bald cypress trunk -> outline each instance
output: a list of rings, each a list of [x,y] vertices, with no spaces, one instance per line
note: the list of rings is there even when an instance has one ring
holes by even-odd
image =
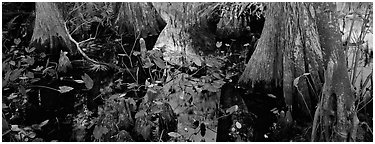
[[[270,3],[267,5],[270,9],[266,11],[266,19],[264,28],[253,55],[250,59],[245,70],[239,80],[240,83],[257,91],[261,91],[269,93],[273,93],[280,97],[283,97],[290,111],[294,111],[293,113],[301,118],[311,121],[313,116],[314,105],[322,83],[321,74],[323,70],[322,63],[322,52],[320,47],[318,34],[316,28],[314,11],[312,7],[303,3]],[[263,88],[261,90],[253,88],[254,86]]]
[[[164,59],[172,63],[180,65],[187,65],[193,63],[198,64],[196,65],[201,66],[201,58],[199,54],[202,51],[209,50],[213,50],[215,43],[215,37],[214,33],[210,30],[210,14],[214,9],[216,4],[212,3],[196,3],[180,2],[176,3],[164,2],[152,3],[158,11],[161,16],[167,23],[166,27],[164,28],[156,42],[155,47],[161,48],[168,52],[164,55]]]
[[[56,55],[60,54],[60,50],[67,51],[71,53],[75,54],[77,51],[73,43],[69,40],[68,33],[65,29],[64,21],[63,17],[58,8],[56,3],[46,2],[36,2],[36,16],[34,29],[31,41],[31,45],[37,48],[37,50],[44,51],[50,54]]]
[[[314,5],[316,9],[318,30],[321,41],[321,46],[325,48],[324,65],[325,63],[325,83],[323,87],[322,97],[315,116],[312,137],[312,141],[350,141],[355,140],[356,126],[359,122],[355,111],[354,98],[354,94],[351,87],[347,71],[344,49],[342,46],[340,31],[339,32],[338,16],[336,12],[336,4],[332,3],[317,3]]]

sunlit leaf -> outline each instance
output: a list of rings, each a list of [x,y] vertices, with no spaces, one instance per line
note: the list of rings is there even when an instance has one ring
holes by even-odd
[[[59,92],[62,93],[66,93],[74,89],[74,88],[67,86],[59,86]]]
[[[298,87],[298,83],[299,83],[300,76],[296,78],[295,78],[293,82],[293,85],[296,87]]]
[[[157,101],[153,102],[158,105],[162,105],[163,103],[164,102]]]
[[[169,132],[168,135],[174,138],[177,138],[182,136],[182,135],[176,132]]]
[[[10,61],[9,64],[13,66],[15,66],[15,61]]]
[[[192,58],[193,63],[197,65],[198,66],[202,66],[202,60],[199,58]]]
[[[90,76],[85,73],[82,77],[81,75],[81,77],[85,83],[86,88],[90,90],[90,88],[91,90],[94,84],[93,80],[90,78]]]
[[[222,46],[222,42],[220,41],[219,43],[219,40],[216,44],[216,47],[219,48]]]
[[[133,54],[135,56],[137,56],[141,54],[139,51],[134,51]]]
[[[277,98],[275,95],[271,94],[267,94],[267,96],[273,98]]]
[[[121,57],[129,56],[126,54],[118,54],[118,56],[123,56]]]
[[[239,105],[235,105],[231,107],[226,110],[227,115],[228,114],[231,114],[237,111],[239,107],[237,106]]]
[[[77,83],[84,83],[84,81],[82,80],[73,80]]]
[[[11,100],[19,96],[18,95],[18,94],[15,93],[11,93],[10,96],[7,97],[8,100]]]
[[[30,132],[28,135],[28,137],[33,138],[31,139],[35,138],[36,134],[35,132]]]
[[[237,122],[235,124],[238,129],[242,128],[242,127],[241,123]]]
[[[310,73],[305,73],[302,75],[306,76],[310,75]]]
[[[17,131],[15,132],[22,131],[22,129],[20,129],[18,125],[11,125],[11,131]]]
[[[68,53],[66,52],[61,51],[60,54],[60,55],[57,71],[60,72],[65,72],[63,73],[67,72],[67,68],[72,67],[71,63],[69,59],[66,54]]]
[[[42,122],[38,125],[41,127],[45,126],[49,121],[50,120],[46,120]]]
[[[38,66],[34,69],[32,70],[36,71],[41,71],[43,68],[43,66]]]
[[[25,76],[24,76],[19,77],[20,80],[24,80],[29,78]]]
[[[21,39],[20,38],[16,38],[15,40],[14,38],[14,42],[17,46],[18,45],[21,43]]]

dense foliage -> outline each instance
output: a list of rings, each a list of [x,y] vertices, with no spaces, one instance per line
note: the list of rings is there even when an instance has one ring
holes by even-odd
[[[3,141],[22,142],[57,141],[102,141],[111,142],[134,141],[155,141],[159,142],[174,141],[216,141],[220,123],[227,128],[230,141],[308,141],[311,134],[311,125],[305,123],[290,125],[286,124],[291,114],[285,111],[285,104],[271,94],[267,97],[254,96],[250,98],[244,99],[248,94],[248,90],[236,85],[238,78],[246,67],[246,63],[253,51],[255,40],[246,35],[247,40],[235,40],[227,38],[220,38],[216,44],[216,49],[212,55],[203,57],[203,62],[179,65],[167,62],[162,57],[169,57],[163,53],[163,49],[149,49],[150,42],[128,33],[119,33],[116,26],[111,24],[114,14],[110,9],[111,4],[98,5],[94,3],[64,3],[62,7],[67,28],[72,36],[78,41],[90,40],[82,43],[83,50],[91,57],[99,61],[113,64],[113,66],[92,64],[84,60],[79,56],[73,56],[62,50],[58,56],[52,55],[47,52],[39,51],[30,44],[35,16],[35,6],[28,3],[2,3],[3,8],[2,81],[2,103]],[[359,111],[363,109],[360,130],[359,141],[372,141],[372,111],[367,111],[367,105],[360,104],[366,100],[360,99],[358,105],[363,106]],[[364,79],[363,89],[367,88],[371,75]],[[174,57],[178,56],[183,59],[186,55],[179,53],[172,53]],[[359,95],[365,95],[368,90],[360,90]],[[257,30],[256,37],[260,37],[261,30]],[[80,9],[84,4],[86,9]]]

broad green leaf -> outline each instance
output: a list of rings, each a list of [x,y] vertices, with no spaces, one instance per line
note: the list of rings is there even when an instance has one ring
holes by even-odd
[[[299,80],[301,76],[300,76],[296,78],[295,78],[293,82],[293,85],[296,87],[298,87]]]
[[[11,100],[19,96],[18,95],[17,93],[11,93],[10,96],[7,97],[8,100]]]
[[[42,122],[38,125],[41,127],[45,126],[49,121],[50,120],[46,120]]]
[[[177,138],[182,136],[182,135],[176,132],[169,132],[168,135],[174,138]]]
[[[235,124],[238,129],[242,128],[242,127],[241,123],[237,122]]]
[[[66,93],[74,89],[74,88],[67,86],[59,86],[59,92],[62,93]]]
[[[67,68],[72,66],[70,61],[66,54],[68,53],[66,52],[61,51],[60,54],[60,55],[57,71],[60,72],[65,72],[63,73],[67,72]]]
[[[90,76],[85,73],[82,77],[81,75],[81,77],[85,83],[86,88],[90,90],[90,88],[91,90],[94,84],[93,80],[90,78]]]
[[[11,125],[11,131],[17,131],[15,132],[22,131],[22,129],[20,129],[18,125]]]
[[[219,48],[222,46],[222,42],[220,41],[219,43],[219,40],[216,44],[216,47]]]
[[[9,79],[11,80],[9,81],[14,81],[19,78],[20,74],[22,73],[23,69],[15,69],[11,74]]]
[[[133,54],[135,56],[137,56],[141,54],[139,51],[134,51]]]
[[[226,110],[227,115],[228,114],[231,114],[237,111],[239,107],[237,106],[239,105],[235,105],[231,107]]]
[[[17,65],[16,64],[15,61],[10,61],[9,64],[13,66]]]
[[[195,64],[198,66],[202,66],[202,60],[200,58],[196,57],[194,58],[192,58],[192,60],[194,63]]]

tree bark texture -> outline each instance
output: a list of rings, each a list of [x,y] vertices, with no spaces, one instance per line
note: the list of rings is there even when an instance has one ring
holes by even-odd
[[[69,40],[68,33],[65,29],[64,20],[56,4],[49,2],[36,2],[36,14],[35,25],[31,41],[32,41],[31,45],[36,47],[39,50],[43,51],[47,51],[52,54],[60,54],[60,50],[67,51],[74,54],[78,51],[74,48],[74,44]]]
[[[320,39],[321,46],[324,50],[325,82],[323,88],[322,97],[319,105],[320,107],[318,113],[315,118],[316,119],[313,128],[312,141],[350,141],[355,138],[353,129],[358,123],[358,119],[356,115],[354,103],[354,95],[349,80],[344,52],[344,48],[342,46],[341,38],[336,11],[336,5],[333,3],[317,3],[313,5],[316,7],[317,23]]]
[[[210,18],[211,13],[214,9],[216,4],[212,3],[196,3],[180,2],[176,3],[172,2],[159,2],[153,4],[161,16],[167,23],[166,27],[162,31],[155,45],[155,47],[161,48],[168,52],[164,55],[164,59],[172,63],[180,65],[183,64],[189,64],[194,63],[200,66],[201,64],[201,59],[199,55],[200,51],[209,50],[214,48],[215,44],[215,36],[208,25],[209,25],[211,17]]]
[[[219,13],[220,18],[218,22],[217,27],[216,34],[219,39],[236,39],[243,35],[247,31],[246,26],[248,26],[250,13],[250,6],[254,3],[246,2],[237,2],[235,3],[230,2],[222,4],[217,8],[220,12],[220,15]]]
[[[122,3],[114,3],[113,10],[116,17],[113,23],[116,28],[118,32],[127,34],[132,36],[136,36],[140,35],[139,37],[145,38],[151,36],[158,35],[162,30],[165,27],[166,23],[157,12],[152,3],[148,2],[124,2]]]
[[[268,90],[271,90],[277,87],[282,87],[286,104],[291,108],[292,104],[296,106],[293,110],[303,111],[298,115],[303,115],[312,121],[312,116],[311,112],[314,108],[312,102],[316,97],[322,82],[321,75],[323,71],[322,62],[322,52],[319,43],[318,31],[317,32],[312,8],[304,3],[270,3],[266,6],[272,8],[266,11],[266,19],[264,28],[255,51],[248,63],[245,70],[239,80],[239,83],[253,86],[257,84],[269,85]]]

